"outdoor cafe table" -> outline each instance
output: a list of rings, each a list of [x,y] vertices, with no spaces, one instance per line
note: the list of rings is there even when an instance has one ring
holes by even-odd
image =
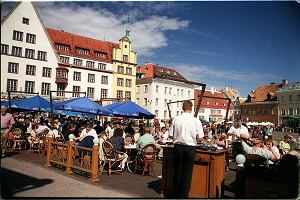
[[[125,145],[125,148],[127,155],[128,153],[128,152],[136,149],[136,143],[128,145]],[[132,163],[134,161],[130,160],[132,161],[128,161],[128,158],[126,164],[128,171],[132,173],[132,172],[129,167],[129,163]]]

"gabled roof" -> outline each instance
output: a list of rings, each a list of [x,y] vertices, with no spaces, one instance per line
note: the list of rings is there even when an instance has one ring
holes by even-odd
[[[276,100],[276,95],[275,91],[282,87],[282,84],[278,84],[272,83],[271,84],[263,85],[259,86],[256,90],[250,93],[249,95],[251,98],[251,102],[259,102],[271,100]],[[271,99],[269,99],[267,98],[268,94],[273,98]],[[246,102],[250,102],[250,101],[249,97],[246,101]]]
[[[227,109],[228,103],[229,103],[227,100],[223,99],[216,99],[203,97],[202,99],[201,106],[199,107],[204,108],[221,109]],[[214,92],[207,90],[204,92],[204,96],[215,97],[223,98],[227,98],[223,93],[216,91]],[[201,93],[201,90],[194,89],[195,95],[195,99],[196,99],[194,103],[197,108],[198,105],[199,97]],[[230,106],[230,110],[231,109],[234,107]]]
[[[193,82],[188,80],[176,70],[170,68],[162,67],[156,64],[147,63],[146,65],[138,67],[139,73],[145,74],[143,78],[158,78],[172,80],[187,83],[194,84],[198,85],[200,83]]]
[[[100,61],[103,62],[112,62],[112,54],[113,48],[118,48],[118,44],[110,42],[98,40],[66,32],[62,31],[63,30],[58,30],[47,28],[48,33],[52,41],[53,45],[58,44],[66,45],[70,47],[69,48],[68,52],[62,49],[56,49],[57,53],[60,54],[72,56],[82,58]],[[83,49],[89,50],[89,54],[88,55],[84,54],[79,54],[77,50],[78,48]],[[103,53],[107,55],[106,58],[101,57],[97,57],[94,52],[98,52]]]

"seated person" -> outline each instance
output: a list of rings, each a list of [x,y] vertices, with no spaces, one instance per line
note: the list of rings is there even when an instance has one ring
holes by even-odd
[[[94,141],[94,137],[92,135],[88,135],[78,142],[78,146],[80,146],[88,148],[92,148],[94,144],[93,139]],[[85,155],[91,156],[92,155],[92,151],[85,150],[79,149],[78,150],[79,154],[82,159],[84,156]],[[83,151],[83,156],[81,152]]]
[[[274,145],[273,144],[273,140],[270,138],[269,138],[265,140],[264,143],[265,147],[270,151],[271,151],[274,157],[276,157],[277,161],[278,160],[282,157],[281,156],[279,152],[279,149]],[[274,164],[273,162],[269,160],[269,164]]]
[[[242,148],[246,154],[254,154],[259,155],[267,159],[268,160],[277,161],[278,159],[275,155],[275,154],[274,150],[270,147],[268,148],[263,145],[263,140],[260,138],[252,138],[251,140],[253,144],[253,146],[252,147],[247,144],[244,140],[241,141]],[[247,138],[248,140],[250,139],[248,138]],[[246,138],[242,138],[244,139]]]
[[[281,151],[282,149],[282,153],[284,154],[287,153],[290,149],[290,144],[289,144],[291,141],[295,141],[295,139],[291,134],[287,134],[284,136],[284,140],[279,142],[278,146]]]
[[[80,141],[87,136],[93,136],[94,138],[98,138],[96,131],[93,129],[93,125],[90,123],[86,123],[85,129],[83,129],[79,137],[75,137],[74,140],[75,141]]]
[[[136,145],[136,149],[139,151],[143,149],[147,144],[154,144],[155,142],[154,138],[150,133],[150,129],[149,127],[145,127],[144,131],[144,135],[143,135],[137,140]]]
[[[115,127],[113,136],[109,138],[109,141],[113,146],[118,157],[122,159],[121,166],[122,170],[124,170],[126,162],[127,162],[128,156],[125,152],[125,143],[123,135],[123,130],[120,128],[116,128]]]
[[[99,138],[99,161],[101,164],[102,160],[103,162],[105,158],[104,157],[103,146],[102,148],[103,142],[107,140],[107,133],[104,131],[100,133]]]
[[[234,126],[231,127],[228,132],[228,136],[232,136],[232,142],[236,139],[234,138],[239,138],[241,137],[248,138],[250,137],[247,127],[246,128],[243,124],[242,126],[242,121],[241,119],[237,119],[234,125]]]
[[[296,156],[299,160],[300,158],[300,142],[295,141],[291,141],[290,144],[290,150],[286,153],[288,154]]]
[[[50,130],[44,123],[40,122],[39,121],[36,125],[36,130],[35,130],[37,135],[47,130],[49,131]]]
[[[65,142],[69,141],[69,135],[73,134],[75,136],[76,125],[74,123],[70,123],[67,130],[64,132],[63,133],[64,140],[67,141]]]

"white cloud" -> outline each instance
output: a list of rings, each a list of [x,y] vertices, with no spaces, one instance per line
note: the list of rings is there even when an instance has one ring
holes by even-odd
[[[97,39],[105,40],[117,43],[120,38],[124,36],[126,27],[129,27],[131,31],[130,38],[133,43],[133,48],[140,55],[148,56],[153,54],[154,49],[163,47],[168,45],[168,39],[166,33],[168,31],[173,31],[183,29],[189,26],[190,21],[172,18],[162,15],[144,15],[144,19],[140,17],[142,11],[138,10],[134,7],[129,7],[126,13],[131,13],[130,18],[130,24],[128,24],[128,15],[115,13],[101,7],[101,2],[98,2],[97,6],[91,7],[85,6],[73,2],[67,3],[46,3],[36,3],[40,14],[46,27],[64,30],[64,31]],[[154,9],[161,12],[165,8],[161,4]]]

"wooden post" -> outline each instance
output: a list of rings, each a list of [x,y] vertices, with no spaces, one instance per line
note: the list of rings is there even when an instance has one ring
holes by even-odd
[[[91,168],[92,174],[90,180],[93,182],[99,181],[98,176],[98,167],[99,151],[99,147],[98,145],[94,145],[92,148],[92,164]]]
[[[50,162],[52,150],[53,137],[49,137],[47,138],[48,140],[47,153],[47,157],[45,166],[48,167],[52,166],[51,165]]]
[[[73,163],[73,149],[74,141],[69,141],[68,145],[67,158],[67,164],[66,168],[65,173],[70,174],[72,174],[73,173],[71,167]]]

